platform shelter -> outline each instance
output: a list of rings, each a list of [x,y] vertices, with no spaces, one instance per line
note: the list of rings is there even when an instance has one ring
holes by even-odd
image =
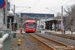
[[[50,18],[46,20],[45,23],[46,24],[45,29],[49,30],[53,30],[53,28],[56,32],[56,29],[61,28],[60,26],[61,24],[61,19],[51,18]]]

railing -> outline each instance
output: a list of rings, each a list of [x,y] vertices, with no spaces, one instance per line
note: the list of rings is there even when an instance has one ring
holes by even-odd
[[[3,42],[8,38],[9,34],[5,34],[1,39],[0,37],[0,50],[1,50],[3,46]]]
[[[1,43],[0,46],[0,50],[2,50],[3,45]]]

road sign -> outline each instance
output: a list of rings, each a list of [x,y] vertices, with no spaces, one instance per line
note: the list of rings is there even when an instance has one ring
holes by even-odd
[[[0,9],[4,8],[5,6],[5,0],[0,0]]]
[[[66,21],[66,17],[63,17],[63,24],[65,27]]]

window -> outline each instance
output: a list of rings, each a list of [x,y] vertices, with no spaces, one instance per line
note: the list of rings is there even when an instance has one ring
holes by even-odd
[[[27,23],[27,28],[32,28],[30,29],[35,28],[35,23]]]

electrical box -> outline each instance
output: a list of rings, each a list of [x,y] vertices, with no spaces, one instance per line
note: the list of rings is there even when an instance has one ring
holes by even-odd
[[[9,38],[12,38],[13,36],[11,33],[11,29],[6,29],[8,30],[4,30],[4,34],[8,33],[9,34]]]
[[[2,33],[4,32],[0,32],[0,39],[2,37]]]
[[[16,33],[13,33],[13,38],[16,38]]]

